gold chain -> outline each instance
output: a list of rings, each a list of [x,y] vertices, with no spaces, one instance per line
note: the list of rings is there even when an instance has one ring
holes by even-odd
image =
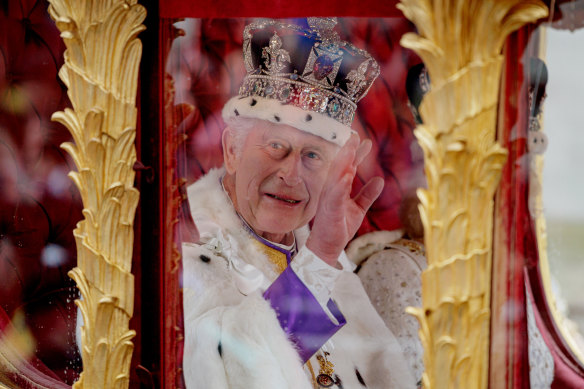
[[[325,351],[322,355],[317,355],[317,359],[319,363],[320,367],[319,374],[324,374],[330,376],[334,373],[334,365],[332,362],[328,361],[327,356],[331,355],[330,354],[330,353]]]

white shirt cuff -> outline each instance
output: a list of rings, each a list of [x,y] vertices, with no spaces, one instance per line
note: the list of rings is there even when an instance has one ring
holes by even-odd
[[[343,269],[338,269],[329,265],[321,259],[304,245],[299,251],[292,261],[290,265],[295,273],[314,296],[322,307],[328,312],[327,306],[331,293],[337,278],[340,276],[341,272],[347,270],[352,271],[350,262],[343,251],[339,257],[339,262],[343,267]]]

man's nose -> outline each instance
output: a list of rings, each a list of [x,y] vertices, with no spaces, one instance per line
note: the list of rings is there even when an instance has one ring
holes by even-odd
[[[300,166],[301,160],[300,156],[293,153],[291,153],[283,160],[278,173],[279,177],[289,186],[294,186],[301,182],[300,173]]]

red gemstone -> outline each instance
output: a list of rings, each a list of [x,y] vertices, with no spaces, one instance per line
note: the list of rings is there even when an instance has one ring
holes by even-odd
[[[319,374],[317,377],[317,382],[321,387],[325,387],[326,388],[331,387],[334,383],[332,377],[326,374]]]
[[[320,55],[314,63],[313,68],[313,73],[316,80],[321,80],[332,72],[334,66],[333,61],[328,55]]]

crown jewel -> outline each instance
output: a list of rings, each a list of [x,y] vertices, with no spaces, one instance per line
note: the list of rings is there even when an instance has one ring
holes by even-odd
[[[296,106],[308,111],[316,112],[327,116],[346,126],[351,127],[358,101],[365,96],[379,72],[379,65],[368,53],[355,47],[349,43],[341,40],[334,28],[337,23],[336,18],[308,18],[309,29],[273,20],[260,20],[245,27],[243,46],[244,61],[247,72],[239,92],[241,98],[253,96],[276,100],[283,104]]]

